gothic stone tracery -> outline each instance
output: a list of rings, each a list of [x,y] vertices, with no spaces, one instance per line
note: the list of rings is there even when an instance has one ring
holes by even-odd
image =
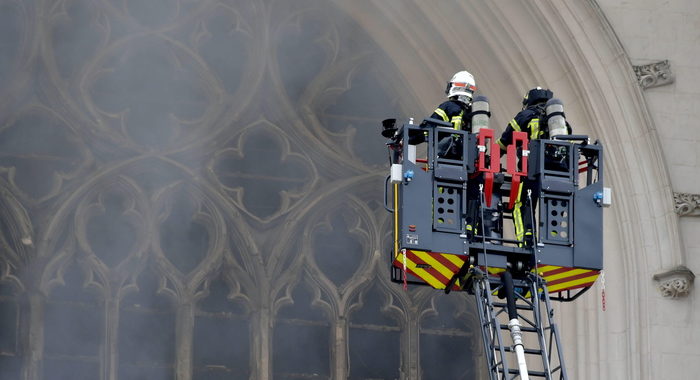
[[[416,106],[385,100],[406,89],[391,62],[355,22],[329,3],[314,0],[253,2],[212,0],[28,2],[9,0],[2,3],[0,49],[8,64],[0,66],[0,190],[2,197],[0,308],[10,311],[0,319],[0,377],[37,380],[61,377],[93,379],[170,378],[415,378],[424,368],[440,378],[479,378],[480,346],[471,329],[474,313],[464,297],[442,297],[426,288],[405,293],[387,281],[388,217],[380,203],[384,147],[377,135],[379,120]],[[439,367],[431,357],[438,346],[446,354],[439,359],[453,364]],[[294,349],[301,342],[314,356]]]

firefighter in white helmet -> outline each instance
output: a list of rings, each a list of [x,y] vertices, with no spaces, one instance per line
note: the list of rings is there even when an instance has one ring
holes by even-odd
[[[462,130],[464,125],[464,120],[468,121],[467,117],[471,111],[471,105],[474,93],[477,89],[473,75],[466,71],[459,71],[453,75],[452,79],[447,84],[445,92],[448,100],[439,105],[430,117],[452,123],[454,128],[458,130]]]
[[[466,71],[459,71],[452,76],[445,89],[447,100],[439,105],[432,114],[430,118],[444,121],[450,123],[455,130],[463,130],[471,134],[472,100],[477,89],[473,75]],[[439,140],[437,156],[453,159],[459,159],[462,155],[463,143],[459,134],[452,134]],[[468,201],[465,230],[469,239],[473,238],[477,224],[475,216],[478,209],[478,189],[471,185],[467,192]]]
[[[466,71],[456,72],[446,86],[445,93],[448,99],[437,107],[430,117],[431,118],[451,123],[454,129],[470,131],[470,118],[472,99],[477,88],[475,83],[474,76]],[[438,155],[443,156],[461,156],[461,142],[451,138],[443,138],[438,145]]]

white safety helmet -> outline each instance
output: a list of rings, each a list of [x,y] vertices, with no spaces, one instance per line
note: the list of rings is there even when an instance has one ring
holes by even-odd
[[[471,103],[474,93],[477,89],[473,75],[466,71],[460,71],[455,73],[451,80],[447,84],[445,92],[448,98],[457,97],[457,100],[467,104]]]

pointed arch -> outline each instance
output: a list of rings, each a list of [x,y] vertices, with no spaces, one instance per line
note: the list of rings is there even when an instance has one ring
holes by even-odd
[[[364,27],[396,64],[405,81],[424,107],[408,116],[422,115],[438,100],[442,82],[456,70],[467,68],[475,74],[480,90],[491,99],[492,125],[499,130],[517,110],[520,96],[527,88],[537,85],[547,86],[564,100],[568,117],[576,131],[603,142],[606,156],[606,185],[614,189],[614,206],[605,213],[605,264],[608,272],[613,274],[616,287],[607,298],[619,312],[584,321],[578,316],[585,310],[595,309],[598,302],[593,291],[574,305],[562,307],[566,324],[565,333],[573,339],[577,331],[594,329],[602,334],[585,336],[585,342],[569,343],[566,350],[572,357],[592,351],[599,354],[587,354],[587,362],[605,362],[604,352],[594,349],[600,346],[608,347],[606,354],[612,354],[613,347],[619,347],[616,354],[627,358],[621,371],[635,378],[648,378],[650,371],[650,339],[648,330],[649,294],[652,290],[651,275],[654,271],[685,263],[676,217],[673,212],[671,183],[655,129],[628,57],[596,1],[546,1],[533,2],[444,2],[427,4],[417,1],[382,1],[370,5],[339,1],[335,2]],[[614,376],[618,369],[600,367],[598,375]],[[582,378],[587,372],[582,363],[571,362]],[[625,325],[625,333],[607,334],[610,329],[619,331]]]

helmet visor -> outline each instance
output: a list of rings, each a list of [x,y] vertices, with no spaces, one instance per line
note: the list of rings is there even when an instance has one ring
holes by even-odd
[[[471,92],[471,93],[475,92],[477,88],[473,85],[469,83],[459,82],[455,82],[452,84],[453,88],[457,89],[460,91]]]
[[[466,95],[472,97],[477,88],[473,85],[469,83],[459,82],[451,83],[451,87],[449,90],[449,96],[458,95]]]

